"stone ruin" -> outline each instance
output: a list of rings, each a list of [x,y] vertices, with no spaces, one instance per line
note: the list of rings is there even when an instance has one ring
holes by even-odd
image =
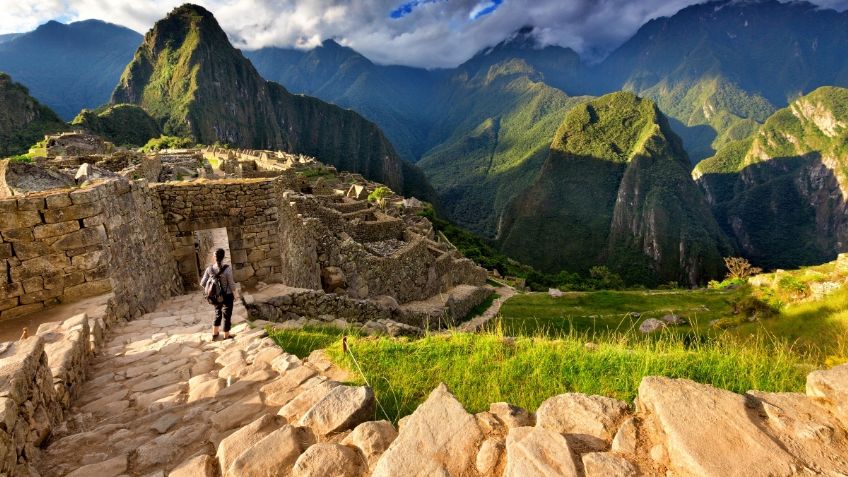
[[[359,327],[368,332],[412,334],[453,324],[489,294],[483,270],[463,258],[416,213],[420,205],[392,195],[379,207],[366,198],[379,185],[310,160],[292,162],[288,156],[239,152],[241,177],[157,183],[117,176],[93,180],[80,187],[32,191],[0,199],[0,252],[5,280],[0,289],[0,322],[57,312],[63,319],[45,322],[19,341],[0,343],[0,476],[249,476],[264,475],[372,477],[417,476],[523,477],[528,476],[609,476],[848,475],[848,364],[809,374],[806,393],[732,393],[686,380],[645,377],[633,405],[605,397],[568,393],[549,398],[533,413],[505,403],[494,403],[485,411],[469,414],[443,384],[396,427],[385,419],[370,387],[346,385],[353,377],[333,365],[320,351],[301,360],[278,347],[261,328],[251,329],[245,319],[282,322],[282,326],[312,324]],[[245,293],[235,312],[235,340],[211,341],[208,308],[198,293],[186,294],[198,281],[198,247],[207,252],[218,243],[225,229],[231,263]]]

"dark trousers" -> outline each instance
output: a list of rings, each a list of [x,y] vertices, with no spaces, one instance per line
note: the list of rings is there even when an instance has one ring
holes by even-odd
[[[234,294],[225,294],[223,303],[215,306],[215,317],[214,326],[221,326],[221,322],[223,317],[223,332],[229,332],[231,328],[231,322],[234,300]]]

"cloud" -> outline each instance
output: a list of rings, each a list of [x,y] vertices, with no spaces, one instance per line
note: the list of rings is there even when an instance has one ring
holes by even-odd
[[[649,19],[672,14],[684,7],[699,2],[692,0],[195,0],[213,13],[238,47],[248,50],[268,46],[311,48],[331,38],[360,52],[378,63],[431,67],[448,67],[457,65],[485,47],[493,45],[523,26],[533,25],[542,43],[572,47],[587,58],[597,58],[623,42]],[[0,0],[0,33],[31,30],[50,19],[77,20],[96,18],[123,25],[143,33],[158,19],[185,0],[8,0]],[[819,5],[844,10],[848,5],[848,0],[816,0]]]

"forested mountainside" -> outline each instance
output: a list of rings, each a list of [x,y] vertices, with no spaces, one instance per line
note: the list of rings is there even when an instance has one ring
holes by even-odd
[[[732,248],[710,213],[708,205],[690,176],[689,162],[680,140],[671,130],[667,120],[652,101],[626,92],[618,92],[584,103],[571,110],[557,131],[543,167],[534,183],[511,203],[502,222],[499,243],[508,254],[546,271],[566,270],[584,273],[599,263],[604,263],[630,283],[656,284],[671,281],[695,285],[721,275],[722,257],[732,252]]]

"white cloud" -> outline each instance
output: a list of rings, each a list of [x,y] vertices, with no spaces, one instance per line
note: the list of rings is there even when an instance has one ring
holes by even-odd
[[[624,41],[649,19],[673,13],[697,0],[505,0],[492,13],[476,18],[480,12],[496,3],[491,0],[438,0],[413,2],[409,13],[399,18],[391,18],[389,14],[409,0],[195,0],[212,12],[237,45],[246,49],[274,46],[310,48],[331,37],[359,51],[376,62],[431,67],[455,66],[481,49],[496,43],[512,32],[525,25],[534,25],[544,43],[571,47],[589,57],[604,52]],[[26,2],[19,0],[0,0],[0,33],[28,31],[51,19],[67,21],[95,18],[123,25],[143,33],[156,21],[185,0],[37,0]],[[842,10],[848,7],[848,0],[817,0],[817,4]]]

